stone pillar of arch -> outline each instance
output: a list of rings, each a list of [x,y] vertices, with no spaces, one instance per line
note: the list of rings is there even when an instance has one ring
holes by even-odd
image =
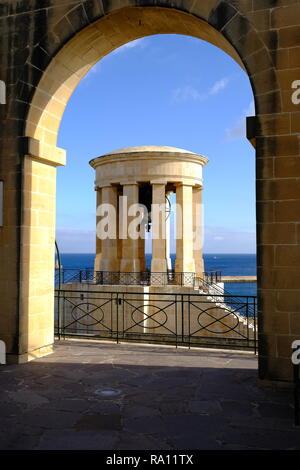
[[[176,202],[177,206],[176,219],[176,253],[175,272],[180,273],[195,273],[195,264],[193,248],[193,185],[188,183],[183,182],[178,184],[176,190]]]

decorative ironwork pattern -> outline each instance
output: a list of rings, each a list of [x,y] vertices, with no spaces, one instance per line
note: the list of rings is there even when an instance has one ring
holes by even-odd
[[[257,336],[256,297],[252,296],[245,296],[237,297],[226,295],[188,294],[129,292],[113,292],[104,288],[100,290],[81,291],[75,290],[57,290],[55,297],[55,323],[56,333],[59,337],[70,336],[79,336],[112,339],[116,341],[135,341],[167,343],[178,345],[247,349],[256,351]]]

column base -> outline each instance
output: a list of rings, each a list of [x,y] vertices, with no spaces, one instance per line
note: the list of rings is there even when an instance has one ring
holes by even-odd
[[[155,273],[166,273],[167,271],[168,266],[167,265],[167,261],[166,259],[162,259],[154,258],[151,262],[151,272]]]
[[[118,259],[102,258],[99,265],[100,267],[99,271],[114,272],[118,272],[119,270],[119,261]]]
[[[23,364],[42,357],[49,355],[53,353],[53,345],[48,345],[26,353],[22,354],[7,354],[6,358],[8,366],[10,364]]]
[[[121,260],[120,267],[120,271],[121,273],[125,272],[141,272],[140,258],[127,258],[129,259],[124,258]]]
[[[167,261],[166,259],[162,259],[154,258],[151,262],[151,285],[156,286],[160,286],[165,285],[168,283],[167,274]]]
[[[192,272],[195,273],[195,263],[194,259],[189,259],[191,260],[185,259],[177,259],[176,257],[175,266],[175,272],[184,272],[188,273]]]
[[[100,268],[102,256],[100,253],[100,255],[96,255],[94,263],[94,270],[95,272],[100,271]]]
[[[204,270],[205,272],[204,263],[203,259],[199,260],[201,261],[195,261],[195,273],[196,277],[198,277],[203,278]]]

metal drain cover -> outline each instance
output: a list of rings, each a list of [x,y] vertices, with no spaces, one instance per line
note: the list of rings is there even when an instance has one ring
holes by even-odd
[[[100,396],[109,398],[110,397],[115,397],[120,395],[121,393],[121,391],[116,389],[97,389],[95,392],[95,394]]]

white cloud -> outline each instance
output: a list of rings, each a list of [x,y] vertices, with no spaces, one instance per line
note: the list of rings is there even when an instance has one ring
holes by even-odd
[[[229,82],[229,78],[227,77],[225,77],[215,83],[210,89],[208,93],[208,95],[214,95],[218,93],[222,90],[227,86]]]
[[[217,94],[225,88],[229,83],[229,77],[224,77],[216,82],[212,85],[206,93],[202,93],[191,85],[187,85],[178,88],[173,91],[172,98],[172,102],[185,102],[191,100],[195,101],[200,100],[198,101],[203,101],[209,98],[209,97]]]
[[[112,54],[117,54],[125,52],[129,50],[138,47],[142,47],[143,49],[146,45],[145,38],[140,38],[127,43],[119,47],[112,52]]]
[[[172,100],[174,102],[185,102],[189,100],[198,100],[202,98],[202,95],[195,88],[190,85],[186,85],[186,86],[175,89],[173,93]]]
[[[228,142],[234,140],[246,137],[246,118],[247,116],[251,116],[255,114],[255,108],[254,101],[252,101],[247,108],[243,111],[242,115],[231,128],[226,129],[224,140]]]

